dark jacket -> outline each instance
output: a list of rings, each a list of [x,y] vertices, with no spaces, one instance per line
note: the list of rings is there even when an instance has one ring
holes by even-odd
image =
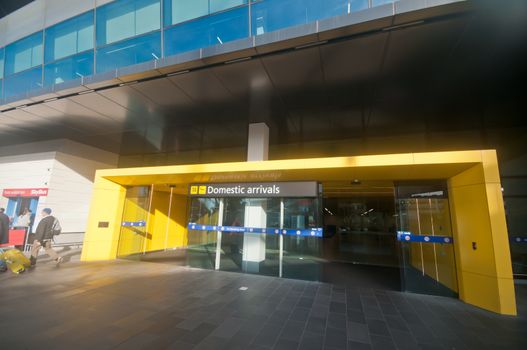
[[[3,213],[0,213],[0,244],[3,244],[8,243],[9,239],[9,226],[10,220],[8,216]]]
[[[45,240],[49,240],[53,238],[53,226],[55,219],[53,216],[49,215],[40,220],[40,221],[36,229],[35,236],[35,240],[37,240],[41,242]]]

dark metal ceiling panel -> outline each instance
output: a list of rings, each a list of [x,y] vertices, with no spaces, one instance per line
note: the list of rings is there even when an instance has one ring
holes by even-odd
[[[173,83],[166,78],[163,78],[144,82],[130,86],[133,89],[138,91],[160,106],[166,108],[189,107],[193,102],[186,93]]]
[[[71,100],[81,105],[113,120],[124,130],[128,130],[145,127],[145,120],[142,121],[129,110],[101,95],[97,93],[90,93],[71,97],[70,98]]]
[[[357,38],[353,40],[345,41],[319,47],[320,48],[326,82],[329,84],[337,84],[361,81],[374,78],[379,75],[381,66],[382,58],[389,33],[382,33]]]
[[[225,88],[215,75],[208,70],[199,70],[192,72],[174,76],[167,78],[174,83],[181,89],[187,93],[193,101],[199,104],[212,103],[223,103],[232,99],[232,94]]]
[[[236,97],[246,97],[255,94],[269,94],[273,87],[271,81],[260,60],[256,59],[257,60],[248,60],[234,64],[230,64],[214,67],[212,71],[225,87]]]
[[[91,134],[106,133],[122,129],[118,123],[104,115],[100,114],[73,101],[68,99],[61,99],[53,101],[47,102],[43,104],[51,109],[58,111],[62,117],[61,121],[63,124],[82,131],[87,134]]]

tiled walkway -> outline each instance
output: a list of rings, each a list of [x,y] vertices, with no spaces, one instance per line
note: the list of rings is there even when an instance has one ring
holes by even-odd
[[[212,271],[190,269],[166,264],[120,261],[109,263],[89,263],[68,262],[59,268],[43,263],[33,271],[19,276],[8,273],[0,274],[0,349],[263,349],[514,349],[527,349],[527,286],[518,286],[517,293],[521,294],[520,317],[505,317],[481,310],[452,299],[379,290],[343,288],[326,284]]]

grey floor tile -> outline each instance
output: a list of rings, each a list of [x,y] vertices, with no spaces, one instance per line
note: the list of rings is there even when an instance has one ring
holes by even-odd
[[[367,324],[369,331],[369,333],[373,335],[384,336],[389,337],[390,333],[387,326],[385,322],[381,320],[371,319],[367,319]]]
[[[324,348],[329,347],[337,349],[346,349],[347,345],[347,332],[343,330],[331,328],[327,328],[326,331],[324,342]]]
[[[370,338],[368,329],[367,325],[362,323],[348,322],[347,331],[347,335],[349,340],[351,340],[364,343],[370,343]]]
[[[347,349],[350,350],[369,350],[371,349],[371,345],[366,343],[363,343],[355,341],[348,341],[348,345]]]

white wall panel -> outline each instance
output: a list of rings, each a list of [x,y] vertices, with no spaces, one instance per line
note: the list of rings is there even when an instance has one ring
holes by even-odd
[[[4,23],[2,30],[2,35],[0,35],[0,46],[4,46],[7,44],[32,34],[44,28],[44,24],[45,2],[42,0],[37,0],[10,14],[0,20],[0,21]]]
[[[85,12],[96,7],[97,7],[116,0],[36,0],[1,19],[0,20],[0,48],[8,44],[45,28]]]
[[[94,8],[95,6],[95,0],[45,0],[46,4],[45,23],[45,27],[48,27],[85,12]]]

